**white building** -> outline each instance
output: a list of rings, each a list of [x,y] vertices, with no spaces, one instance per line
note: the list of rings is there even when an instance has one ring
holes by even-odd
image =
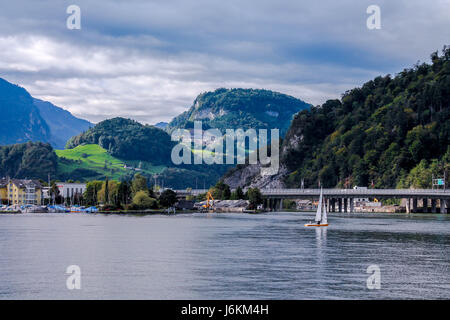
[[[86,184],[82,183],[62,183],[58,182],[57,185],[60,195],[64,198],[71,198],[76,195],[83,195],[86,189]]]

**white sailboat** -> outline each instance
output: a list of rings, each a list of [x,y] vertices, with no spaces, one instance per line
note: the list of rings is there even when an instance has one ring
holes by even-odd
[[[323,199],[323,192],[321,187],[321,189],[318,207],[316,213],[315,219],[315,223],[311,223],[303,225],[306,227],[319,227],[328,226],[327,217],[326,205]]]

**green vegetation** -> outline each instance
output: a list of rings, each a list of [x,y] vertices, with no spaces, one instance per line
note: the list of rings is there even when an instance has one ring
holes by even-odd
[[[135,175],[133,170],[124,168],[125,163],[129,167],[135,167],[141,166],[141,173],[149,175],[162,172],[165,166],[154,166],[150,163],[143,161],[139,161],[121,160],[111,155],[103,148],[95,144],[79,145],[73,149],[57,150],[55,151],[58,157],[58,172],[60,177],[64,179],[64,177],[82,180],[89,178],[94,178],[101,179],[106,176],[109,176],[113,179],[119,180],[128,177]]]
[[[0,146],[0,177],[8,176],[14,178],[42,179],[47,180],[49,174],[55,177],[57,170],[57,157],[50,145],[38,142],[28,142],[28,143],[5,146]]]
[[[291,122],[293,115],[299,111],[304,109],[308,109],[310,105],[296,98],[283,94],[267,90],[247,89],[226,89],[222,88],[214,91],[200,94],[196,99],[192,107],[187,111],[173,119],[169,124],[167,128],[169,132],[177,128],[193,128],[194,120],[202,120],[204,129],[213,128],[218,128],[224,133],[226,128],[235,129],[241,128],[245,130],[250,128],[255,129],[269,129],[276,128],[280,129],[281,136],[286,132]]]
[[[249,188],[246,193],[246,197],[249,201],[250,203],[249,208],[252,209],[256,209],[258,205],[262,204],[264,200],[263,199],[262,195],[259,189],[255,187],[256,188]]]
[[[231,196],[231,194],[230,187],[222,181],[219,181],[215,186],[209,189],[209,190],[214,198],[214,199],[229,200]]]
[[[97,144],[108,152],[110,155],[120,159],[129,160],[145,161],[151,163],[156,166],[171,164],[171,151],[175,143],[165,131],[150,125],[143,125],[133,120],[121,118],[113,118],[99,123],[94,127],[81,134],[70,139],[67,143],[66,148],[71,149],[84,144]]]
[[[362,86],[346,92],[340,100],[329,100],[321,106],[299,112],[295,117],[283,143],[281,158],[282,163],[290,172],[285,181],[288,187],[299,187],[303,178],[306,186],[317,186],[319,180],[326,187],[373,186],[377,188],[396,187],[431,187],[431,174],[442,176],[444,171],[449,169],[450,147],[450,48],[445,46],[441,56],[436,52],[431,55],[432,64],[417,64],[413,68],[404,70],[393,78],[389,75],[375,78]]]
[[[159,198],[159,202],[162,207],[167,207],[165,208],[171,207],[177,202],[177,198],[176,194],[173,190],[167,189],[166,188],[161,194]]]
[[[232,200],[240,200],[245,199],[245,196],[241,187],[239,186],[238,186],[235,191],[232,192],[230,198]]]
[[[148,192],[141,190],[136,193],[133,198],[133,202],[134,208],[139,209],[143,209],[156,208],[157,206],[157,200],[149,196]]]

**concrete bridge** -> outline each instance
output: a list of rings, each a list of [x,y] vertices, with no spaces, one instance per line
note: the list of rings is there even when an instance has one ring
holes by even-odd
[[[356,189],[323,189],[323,192],[329,212],[354,212],[355,199],[367,198],[386,199],[390,199],[394,198],[401,199],[406,199],[406,212],[419,212],[418,199],[422,200],[422,207],[419,211],[438,213],[438,204],[440,213],[450,213],[450,190],[440,189],[367,189],[360,188]],[[320,189],[260,189],[265,200],[264,207],[272,209],[282,209],[283,199],[309,199],[311,200],[318,199],[320,194]],[[207,188],[206,189],[174,190],[180,198],[184,198],[188,196],[195,196],[208,192]]]

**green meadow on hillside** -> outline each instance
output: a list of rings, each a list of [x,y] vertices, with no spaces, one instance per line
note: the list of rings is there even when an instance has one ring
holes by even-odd
[[[103,148],[95,144],[80,145],[72,149],[59,150],[55,150],[58,160],[58,173],[74,180],[94,179],[101,179],[107,176],[111,179],[119,179],[125,176],[131,176],[138,172],[146,174],[153,174],[162,172],[166,166],[155,166],[148,162],[142,161],[127,160],[125,161],[112,156]],[[126,166],[136,168],[140,167],[141,171],[136,171],[123,167]]]

